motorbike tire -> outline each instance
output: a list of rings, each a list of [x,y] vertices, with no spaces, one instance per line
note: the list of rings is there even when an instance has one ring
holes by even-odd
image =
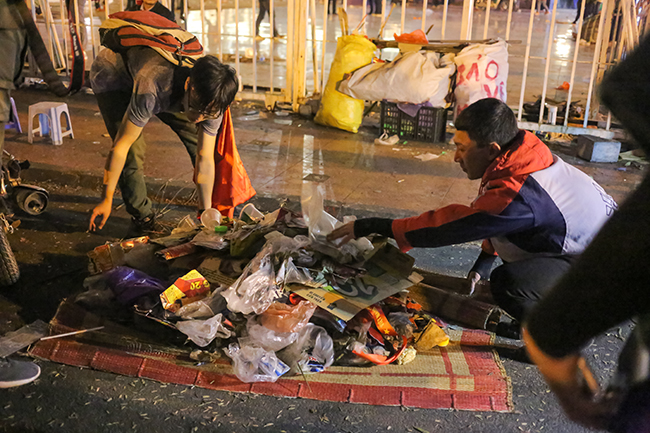
[[[20,276],[20,271],[15,257],[8,240],[5,230],[0,227],[0,286],[10,286],[16,283]]]

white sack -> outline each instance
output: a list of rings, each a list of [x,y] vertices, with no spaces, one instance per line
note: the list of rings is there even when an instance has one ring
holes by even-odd
[[[397,56],[392,62],[384,63],[373,63],[357,70],[348,79],[341,82],[338,91],[357,99],[376,101],[386,100],[390,102],[396,102],[418,104],[429,102],[435,107],[448,107],[445,98],[449,92],[450,78],[456,70],[453,61],[453,54],[449,54],[440,59],[439,54],[431,52],[408,52]]]
[[[496,98],[506,102],[506,88],[509,69],[507,45],[505,41],[501,40],[492,44],[474,44],[463,49],[454,59],[457,67],[457,76],[455,92],[456,102],[456,115],[469,105],[481,99],[488,98]]]

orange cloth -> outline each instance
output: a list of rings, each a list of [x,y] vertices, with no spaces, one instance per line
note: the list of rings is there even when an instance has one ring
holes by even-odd
[[[220,211],[224,216],[233,217],[235,207],[253,197],[256,193],[252,186],[237,149],[235,141],[234,128],[229,107],[223,115],[222,126],[217,139],[215,154],[215,182],[212,197],[212,207]]]
[[[419,29],[410,33],[406,33],[401,35],[394,34],[394,38],[397,42],[413,44],[427,45],[429,42],[425,33],[420,29]]]

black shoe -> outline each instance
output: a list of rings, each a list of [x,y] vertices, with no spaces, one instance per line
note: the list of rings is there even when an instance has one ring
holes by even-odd
[[[153,235],[166,235],[168,230],[164,226],[159,223],[154,214],[149,216],[141,219],[132,218],[132,232],[134,236]]]

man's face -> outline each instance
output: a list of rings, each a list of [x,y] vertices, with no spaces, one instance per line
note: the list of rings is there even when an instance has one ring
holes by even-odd
[[[158,0],[142,0],[142,4],[146,10],[148,10],[155,6]]]
[[[479,179],[481,178],[498,153],[498,148],[496,154],[494,147],[495,143],[482,148],[477,146],[477,143],[471,139],[466,131],[457,131],[454,136],[453,140],[456,146],[456,151],[454,157],[454,161],[458,163],[463,171],[465,172],[470,180]]]
[[[205,113],[195,108],[197,103],[194,97],[195,92],[192,87],[188,78],[188,82],[186,84],[186,88],[185,97],[183,102],[184,108],[185,113],[189,121],[196,124],[206,120],[215,119],[219,117],[221,113]]]

